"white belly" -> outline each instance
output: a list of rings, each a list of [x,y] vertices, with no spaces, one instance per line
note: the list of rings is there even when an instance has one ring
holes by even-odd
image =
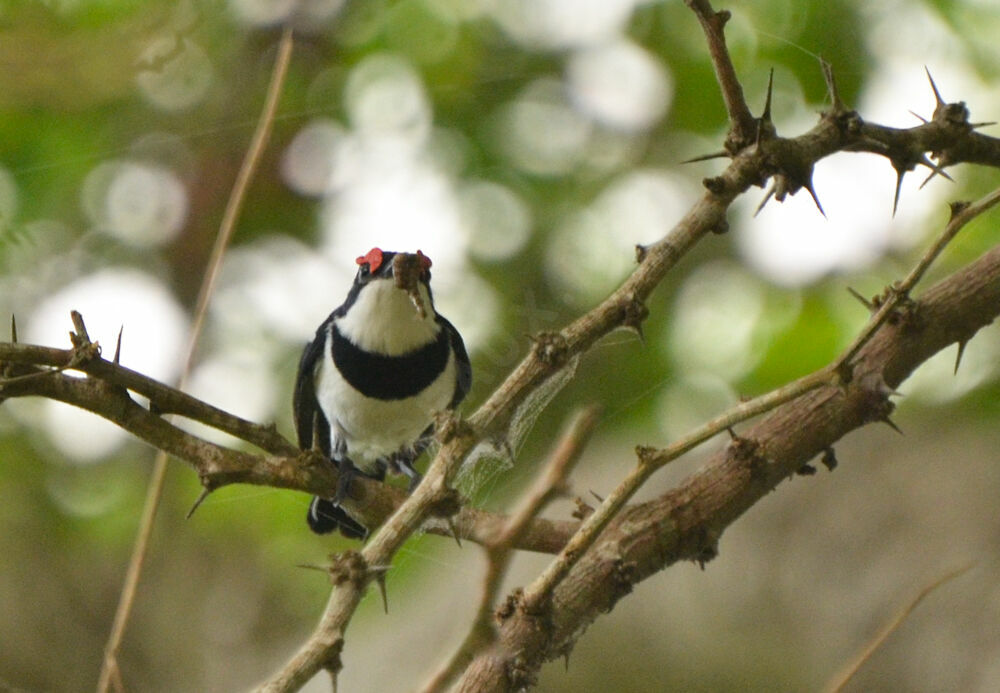
[[[343,440],[348,455],[357,467],[366,471],[372,471],[377,460],[412,446],[431,423],[435,413],[446,409],[454,394],[456,378],[454,355],[450,354],[444,371],[431,385],[417,395],[399,400],[379,400],[366,397],[344,380],[337,369],[326,359],[321,360],[316,376],[316,392],[318,403],[331,424],[331,449],[336,449],[338,438]]]

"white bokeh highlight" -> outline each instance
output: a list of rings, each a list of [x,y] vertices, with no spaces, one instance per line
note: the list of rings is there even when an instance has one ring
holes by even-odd
[[[468,244],[470,253],[479,259],[487,261],[502,261],[510,258],[519,252],[530,238],[532,220],[529,208],[515,193],[505,186],[489,181],[473,181],[463,185],[459,192],[459,201],[463,228],[469,233]]]
[[[774,283],[786,286],[808,285],[832,273],[859,271],[869,268],[894,246],[898,236],[912,237],[912,228],[922,228],[932,216],[933,207],[942,207],[933,189],[926,188],[917,194],[919,173],[906,177],[900,198],[907,200],[892,217],[892,204],[895,185],[895,172],[885,159],[876,155],[840,153],[823,160],[816,165],[813,184],[827,217],[821,215],[807,190],[801,190],[781,203],[771,200],[758,215],[752,216],[759,200],[745,195],[734,205],[740,218],[745,219],[735,239],[742,253],[752,266]]]
[[[150,275],[135,269],[118,267],[106,269],[71,282],[39,304],[30,316],[22,333],[22,339],[29,343],[66,348],[69,343],[67,334],[72,328],[69,311],[78,310],[82,314],[92,341],[99,342],[108,358],[113,354],[119,330],[123,332],[120,362],[125,366],[161,381],[172,382],[178,375],[182,365],[188,322],[186,314],[165,285]],[[77,463],[97,461],[112,453],[129,436],[123,430],[93,414],[50,400],[42,402],[40,417],[25,417],[25,423],[42,428],[59,451]]]
[[[543,78],[531,84],[512,102],[503,107],[499,116],[497,139],[510,163],[527,173],[540,176],[560,176],[568,173],[584,160],[594,127],[568,100],[562,82]]]
[[[150,42],[140,56],[139,64],[151,66],[136,73],[136,82],[140,92],[151,105],[166,111],[181,111],[195,106],[206,96],[213,80],[214,71],[210,58],[203,48],[178,34],[156,37]]]
[[[603,126],[627,132],[642,132],[654,126],[666,113],[672,92],[672,83],[666,68],[653,56],[639,46],[622,38],[604,44],[583,48],[570,57],[567,64],[567,84],[571,100],[582,112]]]
[[[685,281],[677,297],[669,332],[671,351],[679,366],[679,371],[690,374],[699,372],[712,373],[729,382],[744,375],[760,361],[765,351],[753,343],[754,333],[765,311],[765,289],[760,280],[733,263],[718,261],[700,267]]]
[[[89,220],[97,230],[137,247],[153,247],[162,245],[174,239],[182,229],[187,217],[188,197],[185,187],[173,172],[159,165],[132,161],[113,161],[100,164],[88,174],[82,187],[82,206]]]
[[[281,171],[284,181],[300,195],[316,197],[321,196],[340,184],[337,178],[338,174],[342,175],[345,161],[350,156],[350,144],[344,128],[331,119],[321,119],[310,123],[299,131],[283,154],[281,165]]]
[[[663,237],[683,212],[690,193],[690,183],[671,174],[653,169],[641,169],[622,176],[610,184],[592,203],[565,216],[548,240],[546,256],[546,278],[561,290],[565,300],[582,308],[591,305],[615,288],[635,265],[635,246],[650,244]]]
[[[552,49],[577,47],[601,42],[619,34],[624,30],[638,1],[635,0],[503,0],[489,3],[489,9],[494,19],[512,39],[529,47]]]

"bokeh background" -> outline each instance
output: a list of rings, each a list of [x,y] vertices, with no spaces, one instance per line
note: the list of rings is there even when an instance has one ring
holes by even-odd
[[[269,148],[249,194],[196,357],[190,390],[212,403],[291,434],[290,395],[299,349],[350,286],[356,256],[373,247],[423,251],[433,259],[437,307],[459,327],[473,355],[475,384],[466,408],[476,407],[526,351],[530,332],[559,327],[610,292],[633,267],[633,246],[660,238],[699,196],[701,179],[722,169],[724,162],[679,163],[721,148],[726,122],[701,31],[683,2],[643,0],[10,0],[0,3],[0,316],[16,315],[22,341],[66,347],[70,308],[82,311],[93,337],[109,347],[123,327],[122,363],[170,383],[184,361],[193,304],[226,200],[259,113],[282,22],[294,23],[297,41]],[[951,348],[905,382],[896,420],[907,435],[872,426],[838,444],[839,469],[782,485],[723,536],[720,556],[704,568],[681,564],[649,580],[587,631],[569,660],[543,669],[540,691],[798,691],[818,688],[927,583],[973,560],[974,569],[932,594],[864,668],[849,690],[992,691],[1000,689],[999,332],[992,326],[975,337],[956,376]],[[996,171],[960,166],[918,190],[924,171],[908,176],[892,218],[893,171],[885,159],[841,153],[818,164],[815,181],[826,219],[803,194],[752,215],[764,191],[752,191],[733,206],[729,235],[708,238],[678,266],[651,300],[644,341],[622,331],[601,341],[533,427],[523,426],[514,462],[473,469],[462,481],[473,502],[501,511],[529,483],[561,423],[581,402],[602,402],[605,417],[572,485],[577,495],[606,494],[630,468],[634,444],[662,445],[744,395],[759,394],[830,361],[868,317],[845,287],[870,295],[903,274],[947,216],[946,200],[977,197],[997,184]],[[98,418],[50,402],[19,400],[0,405],[0,683],[31,691],[86,691],[95,683],[155,453]],[[120,664],[129,691],[243,690],[275,669],[311,631],[329,593],[323,574],[301,568],[350,545],[307,532],[304,494],[235,486],[214,493],[190,521],[183,518],[198,492],[197,477],[180,462],[173,465]],[[906,128],[934,109],[925,65],[948,100],[965,100],[977,121],[1000,116],[1000,13],[990,1],[769,0],[730,3],[729,44],[749,99],[759,110],[772,67],[778,133],[795,135],[811,127],[826,100],[818,55],[832,63],[843,97],[869,120]],[[389,572],[389,614],[371,593],[350,626],[341,691],[413,690],[463,636],[483,569],[480,550],[433,536],[407,543]],[[995,216],[970,224],[933,272],[939,277],[1000,241]],[[654,477],[644,498],[670,487],[698,466],[702,450]],[[546,564],[545,556],[523,555],[507,582],[521,585]],[[568,502],[548,514],[567,518]],[[307,690],[328,689],[322,675]]]

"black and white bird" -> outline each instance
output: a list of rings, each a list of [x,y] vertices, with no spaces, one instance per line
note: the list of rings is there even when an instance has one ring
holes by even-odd
[[[435,311],[429,284],[431,261],[418,250],[416,254],[389,252],[375,248],[357,259],[359,269],[346,299],[321,325],[301,356],[294,394],[294,416],[299,446],[303,449],[318,447],[339,469],[339,482],[334,498],[313,497],[307,518],[311,530],[325,534],[339,528],[346,537],[364,538],[368,531],[340,506],[355,473],[382,480],[388,470],[409,476],[411,491],[421,479],[412,464],[432,439],[434,414],[459,405],[471,386],[471,366],[462,338],[450,322]]]

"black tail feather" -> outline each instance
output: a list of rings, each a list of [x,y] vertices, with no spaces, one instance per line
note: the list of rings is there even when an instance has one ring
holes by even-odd
[[[364,539],[368,533],[367,529],[348,515],[345,510],[332,501],[317,496],[312,499],[307,516],[307,521],[312,531],[318,534],[326,534],[338,529],[346,537],[353,539]]]

